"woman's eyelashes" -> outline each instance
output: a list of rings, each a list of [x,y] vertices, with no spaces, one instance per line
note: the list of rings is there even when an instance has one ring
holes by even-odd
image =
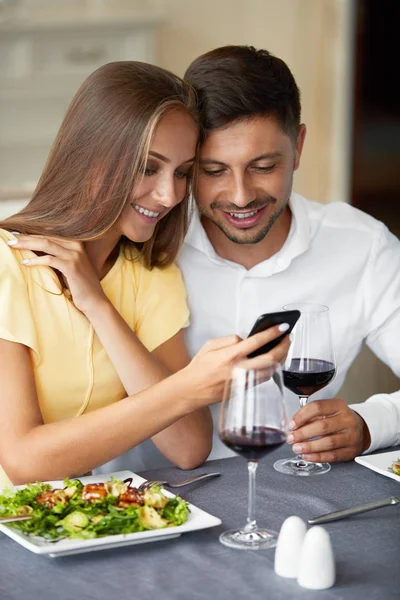
[[[191,169],[184,170],[178,168],[174,173],[175,177],[179,179],[189,178],[191,175]],[[150,176],[154,175],[158,173],[159,169],[158,167],[154,167],[146,166],[143,172],[145,176]]]
[[[143,172],[145,176],[149,176],[154,175],[157,171],[157,170],[152,168],[146,167],[145,167],[143,171]]]
[[[191,177],[192,169],[184,170],[177,169],[175,172],[175,176],[180,179],[189,178]]]

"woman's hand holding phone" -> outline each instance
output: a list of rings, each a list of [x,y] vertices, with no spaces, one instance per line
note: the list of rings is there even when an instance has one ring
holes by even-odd
[[[278,325],[288,325],[282,331],[281,335],[270,341],[264,345],[258,348],[249,354],[249,359],[269,352],[279,344],[286,337],[288,337],[299,319],[301,314],[299,310],[290,310],[264,314],[259,317],[253,326],[249,334],[249,338],[261,331],[263,331]]]
[[[285,335],[282,341],[269,352],[258,355],[253,358],[249,358],[257,349],[282,336],[282,324],[276,326],[255,334],[243,340],[238,335],[233,335],[214,339],[207,342],[195,356],[186,368],[181,371],[187,382],[187,387],[190,391],[190,396],[200,401],[200,406],[216,403],[221,400],[226,379],[229,375],[232,368],[239,361],[244,368],[266,369],[273,364],[281,363],[285,360],[290,344],[289,338]]]

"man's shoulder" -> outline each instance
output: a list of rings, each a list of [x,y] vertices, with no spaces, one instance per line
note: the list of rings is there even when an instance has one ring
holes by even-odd
[[[294,202],[303,206],[311,223],[318,227],[333,229],[337,229],[343,231],[350,230],[357,231],[371,237],[379,237],[386,232],[388,232],[387,227],[380,221],[368,214],[345,202],[337,201],[325,204],[319,203],[305,198],[297,194],[294,194]]]

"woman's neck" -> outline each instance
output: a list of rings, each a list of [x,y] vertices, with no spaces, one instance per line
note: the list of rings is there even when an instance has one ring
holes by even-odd
[[[89,241],[84,243],[86,253],[90,261],[97,273],[100,280],[104,278],[113,266],[118,257],[119,251],[119,242],[120,238],[104,236],[104,237],[94,240]]]

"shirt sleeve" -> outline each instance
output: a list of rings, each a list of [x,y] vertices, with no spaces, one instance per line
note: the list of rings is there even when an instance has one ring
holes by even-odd
[[[366,402],[350,405],[350,408],[356,412],[363,418],[367,425],[371,436],[371,443],[369,447],[365,452],[371,452],[380,448],[384,448],[392,446],[400,445],[400,390],[390,394],[377,394],[369,398]]]
[[[176,334],[183,328],[189,326],[189,311],[186,300],[186,292],[180,271],[176,265],[172,265],[164,269],[155,268],[150,271],[141,266],[136,302],[136,318],[135,331],[138,337],[148,350],[152,351]]]
[[[369,325],[369,333],[366,340],[367,344],[376,355],[400,378],[400,353],[399,349],[400,337],[400,241],[388,231],[386,227],[382,226],[382,230],[373,250],[364,283],[366,287],[364,291],[366,299],[366,318]],[[376,394],[363,403],[350,406],[364,419],[369,429],[371,437],[371,444],[367,452],[381,448],[400,444],[400,390],[390,394]]]
[[[0,235],[0,338],[27,346],[34,352],[34,358],[37,364],[40,360],[36,328],[31,305],[30,306],[28,285],[23,271],[24,267],[19,264],[23,257],[18,250],[14,250],[7,245],[7,241],[14,238],[11,234],[1,230]]]

